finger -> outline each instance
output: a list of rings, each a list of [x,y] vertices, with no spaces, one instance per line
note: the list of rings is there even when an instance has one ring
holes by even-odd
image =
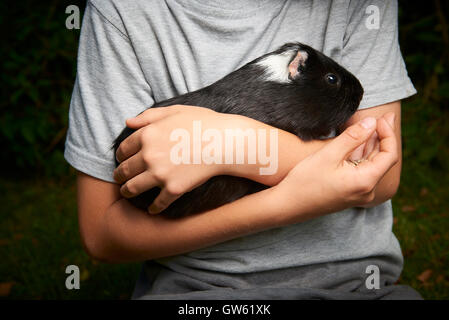
[[[380,152],[380,144],[379,140],[377,140],[374,145],[373,149],[366,157],[367,160],[370,161]]]
[[[352,152],[365,142],[371,135],[374,131],[376,127],[376,119],[372,117],[368,117],[349,127],[341,134],[328,144],[322,149],[327,155],[331,159],[338,161],[346,160]]]
[[[366,146],[366,143],[363,143],[355,149],[351,154],[349,157],[349,160],[353,160],[353,161],[362,159],[363,158],[364,150]]]
[[[369,175],[376,179],[380,179],[387,171],[397,163],[398,159],[397,140],[394,132],[392,128],[384,118],[380,118],[378,122],[377,130],[379,137],[380,141],[379,146],[379,151],[376,155],[372,157],[371,161],[364,162],[358,167],[362,170],[369,171]]]
[[[163,188],[159,194],[153,202],[148,208],[148,212],[151,214],[157,214],[161,212],[166,209],[169,205],[179,198],[182,195],[176,195],[169,192],[167,188]]]
[[[121,186],[120,191],[123,197],[127,198],[131,198],[136,196],[150,189],[159,185],[159,181],[152,175],[150,171],[144,171],[144,172],[127,181],[126,183]]]
[[[113,175],[114,180],[119,184],[123,183],[128,180],[145,171],[147,167],[143,159],[141,151],[120,163],[120,165],[114,170]]]
[[[133,129],[137,129],[162,119],[179,111],[179,107],[175,106],[169,106],[167,107],[162,107],[150,108],[144,111],[135,117],[134,118],[130,118],[126,120],[126,125]]]
[[[116,158],[118,162],[121,162],[127,159],[138,152],[141,148],[142,147],[141,143],[142,139],[141,141],[142,130],[137,130],[137,131],[133,133],[124,140],[121,143],[118,148],[116,152]]]
[[[368,140],[365,145],[362,158],[365,159],[372,153],[375,148],[376,144],[378,141],[378,135],[376,131],[375,131]]]
[[[384,118],[380,118],[377,127],[377,131],[379,138],[381,151],[384,150],[389,150],[393,148],[393,147],[397,147],[397,142],[395,133],[393,127],[395,126],[390,125],[386,119]]]

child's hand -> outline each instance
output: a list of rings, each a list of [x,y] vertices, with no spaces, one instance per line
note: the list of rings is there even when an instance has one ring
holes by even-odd
[[[374,199],[374,191],[377,184],[385,174],[398,160],[397,142],[394,131],[394,113],[389,113],[378,119],[376,124],[376,118],[367,118],[349,127],[340,135],[320,150],[297,164],[279,185],[273,187],[282,207],[282,211],[294,220],[296,211],[304,206],[308,208],[313,208],[314,214],[318,212],[324,213],[335,212],[351,207],[367,204]],[[376,130],[379,141],[379,150],[373,146],[371,154],[365,156],[365,160],[360,162],[348,161],[351,155],[360,146],[367,142]]]
[[[120,189],[121,195],[127,198],[134,197],[154,187],[161,187],[161,192],[149,208],[149,213],[159,213],[185,193],[202,184],[212,177],[221,174],[224,169],[224,165],[206,164],[202,161],[198,164],[193,164],[191,160],[189,164],[176,164],[171,157],[171,149],[179,141],[170,141],[170,136],[174,129],[185,129],[195,140],[195,135],[193,131],[193,121],[201,121],[202,131],[211,128],[219,130],[226,128],[231,128],[241,122],[235,120],[236,116],[219,113],[206,108],[177,105],[166,107],[149,109],[138,116],[127,120],[127,127],[138,130],[122,142],[117,151],[116,156],[120,164],[114,171],[114,179],[119,183],[124,183]],[[189,160],[192,159],[194,150],[189,150]],[[190,148],[193,148],[192,144],[189,137]]]

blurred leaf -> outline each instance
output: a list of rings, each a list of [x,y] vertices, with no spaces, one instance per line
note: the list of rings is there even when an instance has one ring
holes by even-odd
[[[403,206],[401,210],[403,211],[401,212],[411,212],[416,211],[416,208],[415,207],[411,205],[406,205],[408,206]]]
[[[80,276],[80,280],[83,281],[87,281],[85,280],[89,279],[90,274],[88,270],[86,269],[82,271]]]
[[[430,278],[433,272],[431,269],[427,269],[421,273],[417,278],[417,279],[423,283],[426,283]]]
[[[0,297],[6,297],[10,295],[11,290],[15,283],[13,282],[4,282],[0,283]]]

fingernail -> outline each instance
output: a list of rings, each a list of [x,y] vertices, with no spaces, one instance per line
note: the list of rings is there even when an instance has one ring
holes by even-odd
[[[148,209],[148,212],[151,214],[157,214],[158,212],[158,208],[153,204],[151,204]]]
[[[131,198],[132,196],[133,195],[129,193],[125,186],[126,185],[122,185],[120,188],[120,192],[123,197],[127,198]]]
[[[128,125],[131,120],[131,122],[136,118],[134,117],[126,119],[125,124]]]
[[[365,128],[365,129],[369,129],[375,126],[376,124],[376,119],[372,117],[367,117],[360,122],[361,126]]]

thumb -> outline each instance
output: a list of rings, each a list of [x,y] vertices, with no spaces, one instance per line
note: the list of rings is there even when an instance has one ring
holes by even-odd
[[[353,125],[348,128],[325,147],[327,150],[329,157],[338,161],[346,159],[352,152],[369,139],[369,138],[375,130],[377,122],[375,118],[371,117],[367,117]]]

